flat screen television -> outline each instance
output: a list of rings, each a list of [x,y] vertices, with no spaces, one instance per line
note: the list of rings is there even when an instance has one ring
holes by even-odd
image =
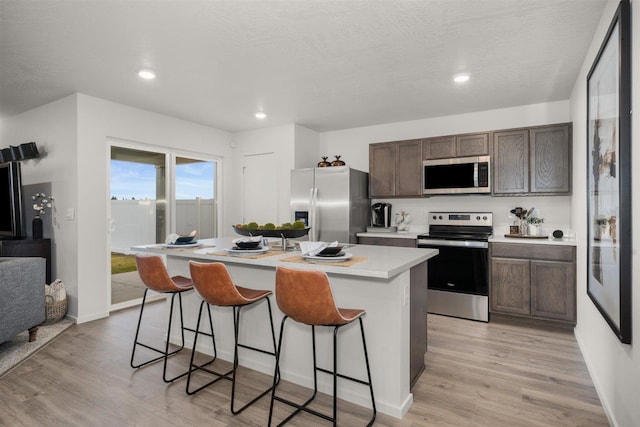
[[[22,237],[23,231],[22,200],[21,171],[19,162],[9,162],[0,164],[0,238],[5,237]]]

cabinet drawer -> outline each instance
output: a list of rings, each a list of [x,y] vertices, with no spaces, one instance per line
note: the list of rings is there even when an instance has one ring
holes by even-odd
[[[402,238],[393,238],[371,237],[358,237],[359,244],[370,245],[390,246],[405,247],[416,247],[416,240],[412,239]]]
[[[559,261],[571,262],[575,261],[575,247],[571,246],[562,246],[544,245],[509,243],[491,243],[491,257],[517,258]]]

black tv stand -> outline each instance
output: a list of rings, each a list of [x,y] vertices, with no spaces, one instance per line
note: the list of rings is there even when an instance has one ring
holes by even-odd
[[[41,257],[46,259],[46,283],[51,284],[51,239],[34,239],[23,237],[22,238],[10,237],[0,237],[0,256],[5,257]]]

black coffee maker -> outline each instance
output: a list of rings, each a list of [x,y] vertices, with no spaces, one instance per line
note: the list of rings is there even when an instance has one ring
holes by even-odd
[[[383,227],[387,228],[391,226],[391,209],[392,205],[388,203],[374,203],[371,208],[372,208],[372,227]]]

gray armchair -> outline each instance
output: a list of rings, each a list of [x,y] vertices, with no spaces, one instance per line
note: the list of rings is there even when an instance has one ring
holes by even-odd
[[[44,290],[45,280],[45,259],[32,257],[0,257],[0,343],[25,330],[29,330],[29,341],[35,341],[38,326],[45,320],[45,295]]]

